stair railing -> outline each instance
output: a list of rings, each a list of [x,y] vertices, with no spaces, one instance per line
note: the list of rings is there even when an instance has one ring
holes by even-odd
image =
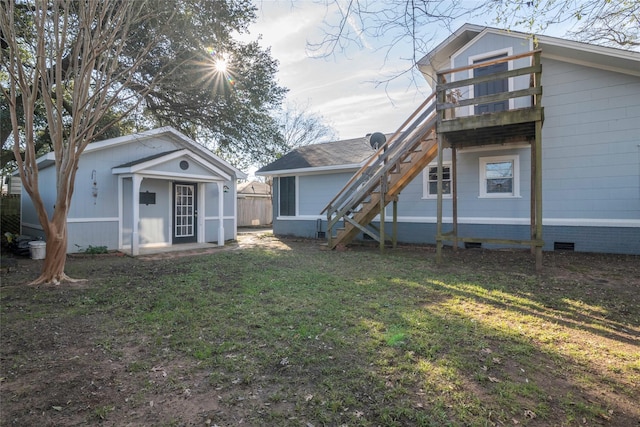
[[[340,219],[347,215],[352,214],[355,210],[380,184],[380,179],[399,163],[405,154],[422,140],[428,130],[434,126],[436,121],[435,110],[435,93],[428,97],[391,137],[370,158],[353,176],[320,213],[327,212],[328,229],[328,239],[332,239],[333,228]]]

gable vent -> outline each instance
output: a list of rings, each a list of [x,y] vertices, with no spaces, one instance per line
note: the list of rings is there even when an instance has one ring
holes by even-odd
[[[554,242],[554,250],[557,251],[575,251],[575,243],[571,242]]]

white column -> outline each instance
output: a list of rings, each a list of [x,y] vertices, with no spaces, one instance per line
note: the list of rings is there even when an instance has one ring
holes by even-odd
[[[202,243],[206,242],[206,235],[205,231],[206,224],[205,220],[206,216],[206,212],[205,208],[206,206],[205,199],[206,195],[205,190],[208,184],[203,182],[198,184],[197,207],[197,222],[198,226],[197,235],[197,242]]]
[[[121,250],[123,249],[123,207],[124,203],[123,186],[123,179],[124,179],[122,175],[118,175],[117,199],[118,207],[118,249]]]
[[[132,256],[137,256],[139,253],[139,195],[142,179],[143,178],[135,173],[132,177],[132,205],[133,209],[132,220],[132,231],[131,252]]]
[[[224,232],[224,182],[217,182],[218,192],[218,215],[219,219],[218,236],[218,246],[224,246],[225,239]]]

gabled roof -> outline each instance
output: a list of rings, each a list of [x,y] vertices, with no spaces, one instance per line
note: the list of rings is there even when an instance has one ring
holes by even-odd
[[[305,172],[318,172],[328,170],[351,169],[360,167],[374,152],[369,144],[367,136],[359,138],[351,139],[304,146],[293,150],[274,162],[265,166],[257,171],[255,175],[277,175],[297,172],[302,170]]]
[[[197,153],[186,148],[173,150],[150,156],[112,168],[112,173],[116,175],[121,174],[143,173],[161,176],[178,176],[198,181],[211,182],[223,179],[228,181],[233,178],[228,172],[223,170],[208,158],[204,158]],[[171,173],[154,170],[154,167],[180,157],[188,158],[204,167],[207,171],[206,175],[191,172]]]
[[[542,50],[542,57],[552,59],[584,65],[631,75],[640,76],[640,53],[636,52],[590,44],[561,38],[542,35],[535,35],[536,47]],[[489,33],[501,34],[524,39],[532,39],[532,35],[526,33],[476,25],[466,23],[427,54],[417,63],[428,84],[433,87],[435,79],[436,72],[451,68],[450,57],[477,37]]]
[[[136,142],[138,142],[162,136],[169,138],[183,147],[192,151],[201,157],[207,159],[223,168],[227,174],[232,175],[239,179],[245,179],[247,175],[206,148],[171,127],[164,127],[101,141],[94,142],[88,145],[82,154],[107,149],[116,146]],[[54,164],[55,156],[52,151],[40,157],[37,161],[38,167],[42,169]],[[158,156],[165,156],[169,152],[164,152]]]

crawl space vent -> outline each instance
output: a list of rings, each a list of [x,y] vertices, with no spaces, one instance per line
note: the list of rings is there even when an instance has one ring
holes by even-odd
[[[481,246],[483,245],[479,242],[465,242],[464,245],[465,249],[475,249],[483,247]]]
[[[575,249],[575,244],[572,242],[554,242],[554,250],[557,251],[574,251]]]

